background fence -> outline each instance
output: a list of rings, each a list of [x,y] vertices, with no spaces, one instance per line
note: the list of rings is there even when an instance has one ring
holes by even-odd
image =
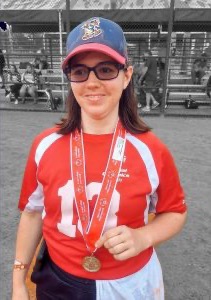
[[[211,63],[211,22],[198,22],[191,26],[190,22],[184,23],[172,22],[171,34],[169,36],[169,24],[156,24],[145,23],[141,22],[119,22],[123,29],[128,43],[129,57],[131,62],[135,68],[143,66],[143,54],[145,50],[150,49],[154,58],[157,60],[157,75],[158,83],[154,90],[155,97],[159,100],[163,109],[182,106],[189,95],[199,103],[201,107],[210,106],[210,99],[207,94],[206,83],[211,73],[210,65]],[[30,26],[27,33],[27,25],[22,33],[15,30],[15,25],[11,26],[6,32],[0,31],[0,48],[3,49],[4,54],[8,68],[11,63],[15,63],[19,68],[21,73],[25,62],[33,62],[41,48],[47,58],[49,67],[47,71],[43,71],[41,76],[43,77],[42,84],[44,89],[46,83],[52,89],[54,96],[61,96],[64,102],[66,97],[68,84],[61,71],[61,63],[65,55],[65,48],[66,32],[64,32],[65,26],[63,20],[59,18],[59,23],[60,32],[49,32],[44,25],[42,30],[41,26],[38,31],[36,27]],[[194,62],[202,53],[206,53],[206,62],[205,73],[200,83],[196,84],[193,81],[193,66]],[[138,87],[137,92],[138,100],[144,104],[145,100],[145,96]],[[69,22],[70,29],[76,26],[77,22]]]

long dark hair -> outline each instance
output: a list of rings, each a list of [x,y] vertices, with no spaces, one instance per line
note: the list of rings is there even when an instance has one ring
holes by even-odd
[[[123,92],[120,99],[119,108],[119,117],[122,124],[127,131],[133,134],[143,133],[148,131],[151,129],[141,119],[138,114],[137,106],[137,102],[135,97],[133,83],[131,79],[126,89]],[[61,119],[61,122],[56,124],[59,128],[58,133],[61,134],[68,134],[76,130],[76,129],[81,130],[81,109],[71,89],[70,89],[66,104],[67,108],[67,115]]]
[[[15,73],[19,73],[18,72],[17,68],[15,64],[10,64],[10,67],[14,67],[15,71]]]

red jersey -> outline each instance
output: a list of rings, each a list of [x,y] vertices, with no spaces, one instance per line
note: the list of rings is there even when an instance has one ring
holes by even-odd
[[[45,131],[36,137],[32,145],[25,170],[19,204],[20,210],[43,211],[43,236],[46,241],[51,259],[63,270],[74,275],[97,280],[104,279],[115,279],[124,277],[140,270],[149,260],[152,254],[152,247],[135,256],[124,261],[118,261],[103,247],[97,250],[95,255],[101,262],[101,268],[97,273],[86,272],[82,266],[82,259],[89,254],[83,239],[81,224],[78,217],[75,203],[71,173],[70,135],[63,135],[57,134],[57,127]],[[116,188],[113,193],[108,215],[103,232],[120,225],[125,225],[132,228],[138,228],[144,226],[148,221],[148,212],[156,213],[173,212],[184,213],[186,209],[183,190],[180,184],[179,176],[172,157],[166,146],[151,132],[134,135],[127,133],[124,157]],[[90,215],[92,214],[96,199],[100,189],[107,163],[113,134],[96,135],[83,133],[86,168],[86,190],[90,208]]]

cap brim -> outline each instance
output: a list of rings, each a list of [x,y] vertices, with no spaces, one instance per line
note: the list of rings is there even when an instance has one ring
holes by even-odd
[[[62,69],[64,70],[67,65],[69,60],[74,56],[80,53],[86,52],[87,51],[91,51],[103,53],[109,56],[115,60],[119,63],[124,65],[126,62],[126,58],[122,56],[117,52],[111,48],[105,45],[96,43],[91,43],[87,44],[84,44],[77,47],[71,52],[69,53],[65,59],[62,64]]]

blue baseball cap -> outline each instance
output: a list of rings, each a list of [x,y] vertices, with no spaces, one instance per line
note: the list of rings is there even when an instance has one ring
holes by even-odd
[[[90,51],[100,52],[105,54],[109,56],[115,60],[119,63],[124,65],[128,59],[127,50],[127,45],[125,37],[122,29],[119,25],[114,22],[104,18],[98,17],[93,17],[75,27],[69,34],[67,38],[66,47],[67,51],[67,55],[65,59],[62,64],[62,68],[64,71],[68,64],[69,60],[79,53]]]

